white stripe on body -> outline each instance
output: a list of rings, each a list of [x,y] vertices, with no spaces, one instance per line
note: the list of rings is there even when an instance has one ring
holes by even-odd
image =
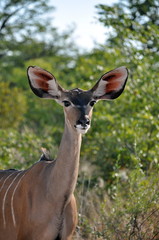
[[[5,204],[7,195],[11,187],[17,178],[21,173],[22,173],[24,172],[19,172],[13,179],[13,180],[8,187],[5,193],[3,200],[2,207],[3,221],[4,227],[6,227],[6,223],[5,212]],[[13,172],[16,173],[18,172]]]
[[[0,184],[1,182],[6,176],[7,175],[3,175],[0,180]]]
[[[11,173],[11,174],[7,176],[2,185],[0,189],[0,193],[1,192],[6,182],[15,172]]]
[[[28,171],[27,171],[23,174],[25,175],[22,175],[17,183],[17,184],[12,194],[11,201],[11,210],[13,222],[14,227],[16,227],[16,221],[15,217],[14,204],[13,206],[14,202],[14,197],[17,189],[24,176],[25,176]]]

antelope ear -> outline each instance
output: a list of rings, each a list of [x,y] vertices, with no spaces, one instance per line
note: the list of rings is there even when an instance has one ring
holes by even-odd
[[[93,93],[93,97],[98,100],[101,100],[114,99],[120,96],[120,95],[123,91],[125,87],[128,76],[128,71],[126,67],[119,67],[109,72],[104,74],[99,80],[96,84],[91,90]]]
[[[52,74],[45,70],[39,67],[35,66],[29,66],[27,70],[28,78],[30,86],[35,95],[42,98],[49,98],[58,99],[61,95],[61,93],[63,90],[58,84],[55,78]]]

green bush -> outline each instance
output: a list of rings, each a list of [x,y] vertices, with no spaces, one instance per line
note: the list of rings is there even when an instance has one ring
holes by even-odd
[[[26,113],[27,109],[27,104],[25,94],[21,89],[15,87],[11,88],[8,82],[0,82],[0,128],[6,128],[10,127],[15,128],[13,127],[18,127],[20,124],[24,119],[24,114]]]
[[[42,155],[41,148],[42,147],[44,147],[51,151],[53,158],[56,154],[57,148],[53,138],[50,136],[45,136],[40,138],[35,134],[33,130],[28,128],[24,126],[22,130],[17,131],[14,129],[6,129],[4,130],[0,129],[0,160],[1,158],[0,164],[0,168],[3,169],[12,168],[23,169],[27,168],[31,165],[39,160],[41,153]]]

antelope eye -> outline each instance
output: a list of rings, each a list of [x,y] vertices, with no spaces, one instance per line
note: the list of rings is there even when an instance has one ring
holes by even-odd
[[[67,107],[71,105],[72,104],[68,101],[63,101],[65,107]]]
[[[92,101],[89,103],[92,108],[96,102],[97,101]]]

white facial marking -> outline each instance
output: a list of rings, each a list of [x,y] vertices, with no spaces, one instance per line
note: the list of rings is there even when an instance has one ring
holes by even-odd
[[[77,108],[81,108],[86,109],[87,107],[87,105],[81,105],[83,106],[79,105],[74,105],[73,103],[73,106]]]
[[[78,133],[84,134],[87,133],[88,129],[89,131],[90,125],[86,125],[88,126],[84,128],[85,127],[81,127],[83,126],[79,124],[77,126],[76,124],[76,129]]]

